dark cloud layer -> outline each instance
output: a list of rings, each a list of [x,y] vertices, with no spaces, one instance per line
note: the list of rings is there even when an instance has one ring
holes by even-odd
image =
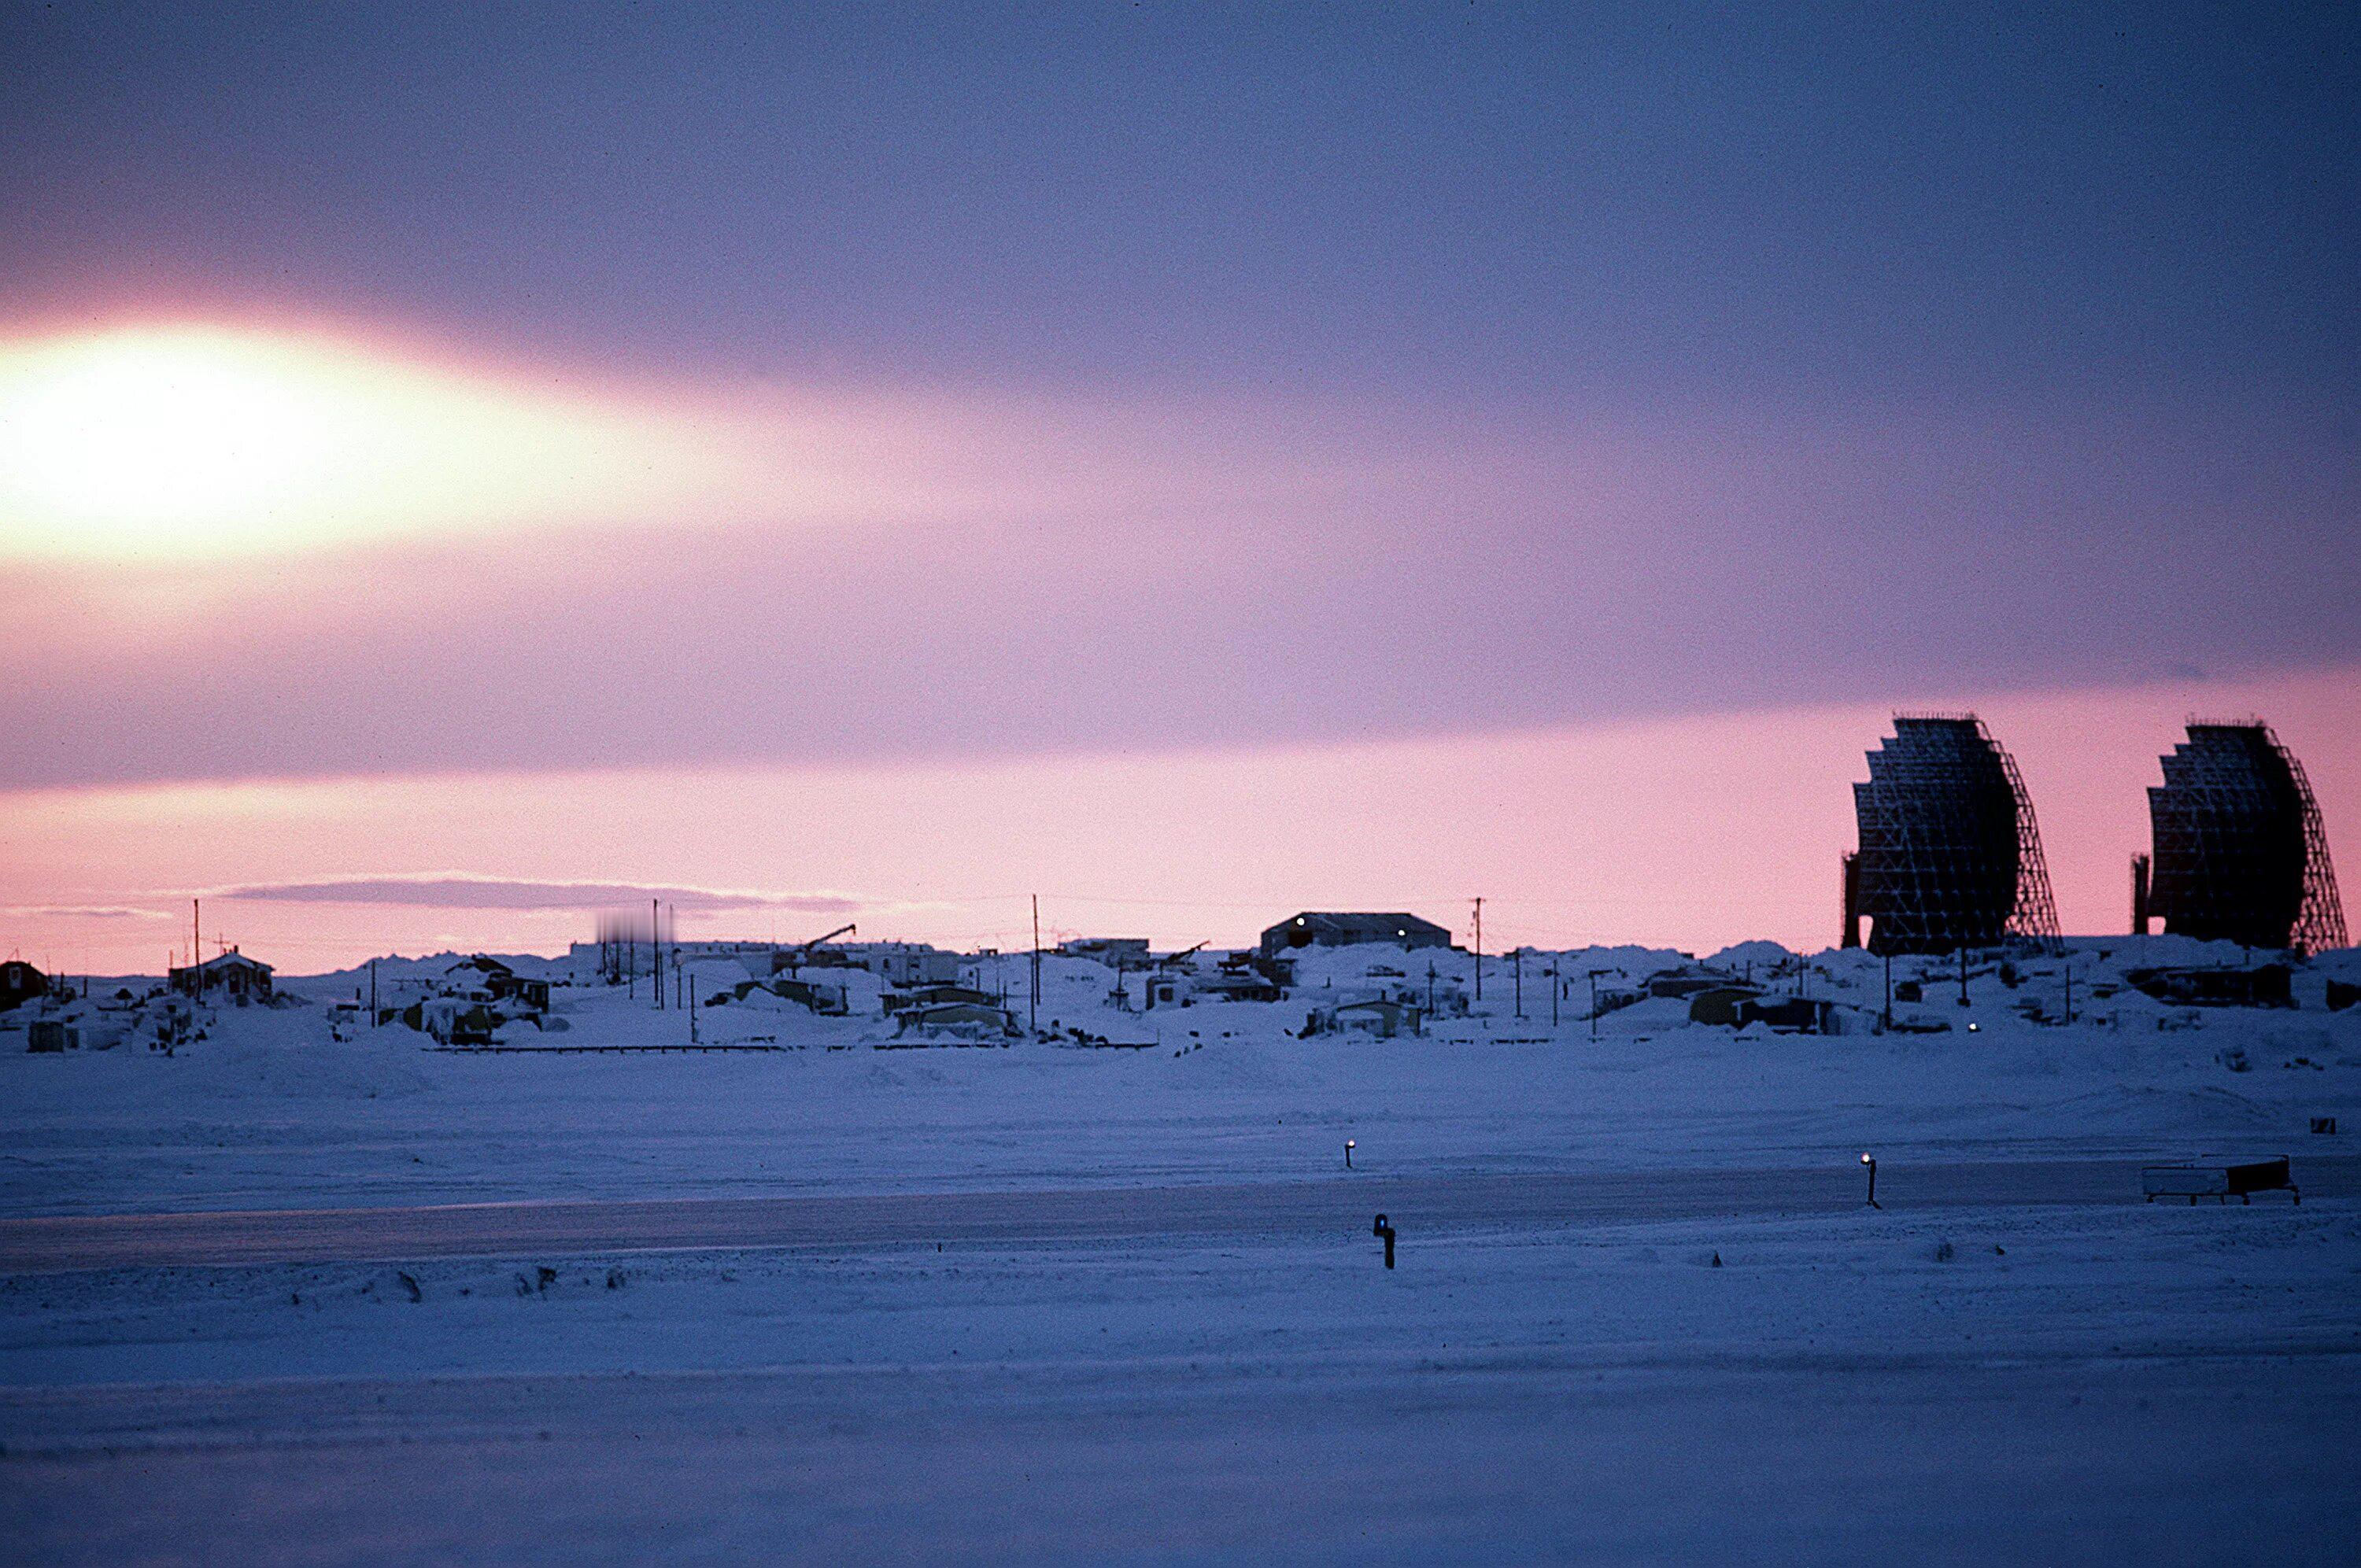
[[[683,911],[704,912],[768,909],[829,915],[852,913],[862,906],[855,901],[833,896],[763,894],[625,883],[557,883],[488,878],[365,878],[238,887],[214,895],[225,899],[511,911],[630,909],[657,899]]]

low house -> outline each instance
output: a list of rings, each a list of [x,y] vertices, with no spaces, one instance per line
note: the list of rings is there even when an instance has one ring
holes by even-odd
[[[1758,1000],[1761,993],[1752,988],[1719,983],[1686,993],[1689,1000],[1689,1018],[1692,1023],[1712,1025],[1739,1026],[1746,1021],[1741,1009]]]
[[[889,1015],[908,1009],[969,1003],[997,1005],[998,999],[987,992],[963,986],[945,983],[917,986],[884,993],[880,999],[882,1011]]]
[[[1185,995],[1191,1002],[1238,1002],[1274,1003],[1281,999],[1281,988],[1269,979],[1253,970],[1225,969],[1216,974],[1191,976]]]
[[[49,987],[49,978],[33,964],[12,959],[0,966],[0,1011],[6,1011],[46,994]]]
[[[1306,1033],[1360,1033],[1382,1039],[1422,1034],[1422,1016],[1419,1006],[1397,1000],[1382,998],[1347,1003],[1315,1011],[1311,1016]]]
[[[1759,1023],[1774,1031],[1816,1034],[1830,1033],[1835,1003],[1828,999],[1796,996],[1786,996],[1769,999],[1759,999],[1741,1007],[1741,1024]]]
[[[1117,969],[1146,967],[1150,961],[1148,938],[1075,938],[1060,943],[1055,951],[1060,956],[1094,959]]]
[[[840,1016],[850,1013],[848,988],[841,984],[831,985],[792,978],[782,978],[772,982],[774,991],[785,999],[801,1003],[817,1014]]]
[[[1446,928],[1407,913],[1312,912],[1306,910],[1263,931],[1258,950],[1264,958],[1277,958],[1289,949],[1312,946],[1335,947],[1368,944],[1390,944],[1406,948],[1442,948],[1450,946],[1450,934]]]
[[[486,988],[494,1001],[522,1011],[545,1012],[549,1006],[550,984],[548,980],[520,976],[505,969],[488,977]]]
[[[1724,985],[1690,994],[1689,1021],[1697,1024],[1738,1027],[1758,1023],[1776,1032],[1828,1033],[1834,1004],[1828,1000],[1791,995],[1768,997],[1752,987]]]
[[[906,987],[957,982],[961,963],[961,956],[924,945],[881,945],[872,949],[873,955],[870,965],[888,984]]]
[[[978,1040],[1005,1036],[1016,1033],[1013,1015],[989,1003],[957,1002],[937,1005],[906,1008],[898,1014],[898,1034]]]
[[[2135,969],[2125,973],[2126,981],[2153,999],[2173,1005],[2198,1006],[2293,1007],[2290,968],[2282,964],[2270,964],[2253,969],[2207,968],[2173,968]]]
[[[1647,995],[1653,998],[1692,998],[1704,993],[1728,989],[1743,989],[1747,994],[1760,994],[1752,987],[1734,987],[1730,977],[1687,971],[1673,970],[1652,976],[1644,982]]]
[[[223,997],[243,1004],[251,1000],[269,1000],[272,994],[272,966],[244,957],[235,947],[227,952],[194,965],[170,969],[167,981],[173,990],[197,998]]]

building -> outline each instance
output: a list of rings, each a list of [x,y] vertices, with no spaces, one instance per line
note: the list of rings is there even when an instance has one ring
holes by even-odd
[[[958,1002],[938,1005],[904,1008],[897,1015],[897,1031],[900,1036],[983,1041],[1004,1038],[1018,1033],[1012,1014],[987,1003]]]
[[[1746,1009],[1758,1001],[1762,993],[1754,988],[1729,984],[1725,982],[1704,987],[1688,993],[1690,1023],[1734,1027],[1742,1025],[1747,1016]]]
[[[34,1019],[27,1026],[27,1052],[37,1054],[58,1053],[81,1047],[81,1030],[77,1023],[60,1019]]]
[[[2191,723],[2187,740],[2160,760],[2165,784],[2148,788],[2153,852],[2135,867],[2135,928],[2145,935],[2148,919],[2162,917],[2168,933],[2309,953],[2346,945],[2345,926],[2320,811],[2300,763],[2265,724]]]
[[[1334,947],[1370,944],[1391,944],[1409,949],[1451,946],[1448,929],[1407,913],[1355,913],[1306,911],[1268,928],[1260,935],[1259,954],[1266,959],[1275,959],[1290,949],[1313,946]]]
[[[2269,964],[2252,969],[2184,967],[2136,969],[2125,971],[2125,980],[2142,993],[2172,1006],[2295,1007],[2291,971],[2285,964]]]
[[[1282,989],[1268,977],[1250,970],[1239,969],[1224,969],[1213,975],[1191,975],[1184,994],[1185,1001],[1192,1003],[1242,1002],[1252,1003],[1274,1003],[1281,999]]]
[[[921,1009],[963,1003],[997,1005],[997,999],[988,992],[957,984],[940,983],[916,986],[904,990],[887,992],[880,998],[882,1013],[889,1014],[909,1009]]]
[[[1312,1012],[1308,1021],[1307,1034],[1359,1033],[1381,1039],[1422,1034],[1422,1010],[1412,1003],[1387,997],[1346,1003]]]
[[[505,970],[489,977],[487,987],[493,1000],[521,1009],[534,1012],[546,1012],[550,1003],[550,982],[545,979],[522,976]]]
[[[887,985],[953,985],[959,978],[959,954],[918,942],[868,942],[862,968],[872,968]]]
[[[1867,755],[1870,780],[1854,785],[1860,849],[1845,875],[1844,945],[1858,946],[1860,920],[1871,921],[1870,948],[1880,953],[1933,953],[2025,940],[2053,947],[2059,939],[2059,925],[2033,808],[2014,762],[1973,714],[1896,716],[1894,736]]]
[[[817,1014],[840,1016],[848,1014],[850,1008],[847,986],[782,976],[767,982],[750,980],[740,983],[735,989],[736,998],[741,1001],[756,988],[767,989],[784,1000],[804,1005]]]
[[[236,948],[195,965],[170,969],[167,980],[172,990],[201,998],[218,997],[243,1003],[250,1000],[268,1000],[272,994],[272,966],[244,957]]]
[[[1835,1006],[1830,1000],[1793,995],[1765,997],[1759,990],[1745,986],[1726,985],[1696,992],[1690,998],[1689,1016],[1691,1023],[1742,1028],[1755,1023],[1776,1032],[1828,1033]]]
[[[49,985],[49,978],[33,964],[12,959],[0,966],[0,1011],[6,1011],[47,994]]]
[[[1115,969],[1147,968],[1150,961],[1149,939],[1145,938],[1075,938],[1060,942],[1055,950],[1060,956],[1094,959]]]

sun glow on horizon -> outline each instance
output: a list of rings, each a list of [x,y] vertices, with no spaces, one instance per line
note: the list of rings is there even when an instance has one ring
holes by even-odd
[[[577,393],[551,392],[412,362],[328,337],[200,325],[131,328],[0,342],[0,554],[17,556],[181,557],[336,543],[361,537],[593,517],[625,517],[728,482],[729,454],[658,413]]]

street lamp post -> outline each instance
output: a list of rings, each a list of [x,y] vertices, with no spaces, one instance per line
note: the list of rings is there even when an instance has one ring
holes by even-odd
[[[1877,1162],[1872,1154],[1865,1152],[1860,1157],[1862,1165],[1866,1168],[1868,1181],[1866,1206],[1875,1209],[1882,1209],[1875,1197],[1875,1187]]]

